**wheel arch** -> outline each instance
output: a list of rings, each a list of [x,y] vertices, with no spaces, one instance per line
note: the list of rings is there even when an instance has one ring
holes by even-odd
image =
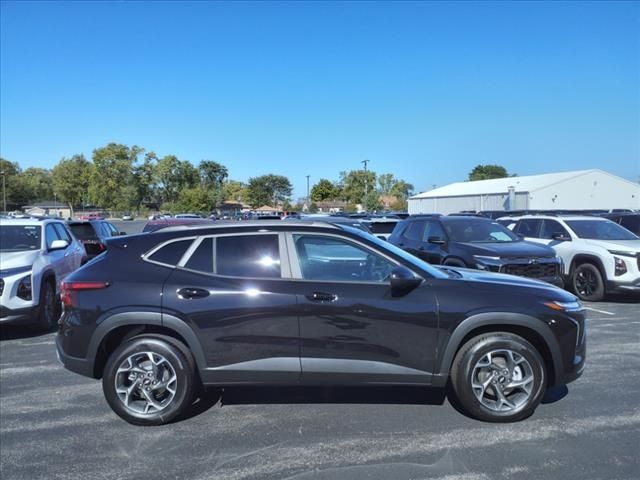
[[[602,261],[599,257],[592,254],[581,253],[576,255],[572,258],[570,266],[569,273],[571,276],[576,267],[585,263],[591,263],[595,265],[599,270],[606,289],[607,276],[606,269]]]
[[[454,358],[461,347],[470,339],[478,335],[493,332],[506,332],[513,333],[522,337],[533,344],[543,358],[549,378],[548,386],[553,386],[562,374],[562,357],[559,346],[553,334],[548,326],[534,317],[518,313],[498,312],[500,313],[484,313],[471,316],[458,325],[452,333],[444,349],[436,368],[434,379],[435,384],[446,384]]]
[[[183,344],[192,354],[198,370],[206,367],[206,360],[202,348],[193,331],[181,320],[175,317],[157,312],[126,312],[115,314],[102,321],[93,335],[88,348],[87,358],[93,359],[92,373],[94,378],[101,378],[104,367],[109,356],[120,344],[135,336],[146,333],[164,335],[175,339]]]

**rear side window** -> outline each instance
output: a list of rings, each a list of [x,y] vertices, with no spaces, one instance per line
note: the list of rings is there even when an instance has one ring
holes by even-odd
[[[205,238],[196,249],[185,264],[185,268],[199,271],[207,273],[213,273],[213,238]]]
[[[277,235],[248,235],[240,236],[217,237],[216,242],[216,273],[220,275],[260,278],[280,278],[281,274],[280,264],[279,241]]]
[[[193,241],[191,238],[187,240],[183,240],[175,241],[165,245],[148,257],[149,260],[172,266],[177,265],[184,254]]]
[[[425,226],[425,221],[412,221],[406,229],[404,233],[405,238],[417,241],[421,241],[422,239]]]
[[[514,233],[527,237],[537,237],[541,221],[540,219],[523,219],[518,222]]]

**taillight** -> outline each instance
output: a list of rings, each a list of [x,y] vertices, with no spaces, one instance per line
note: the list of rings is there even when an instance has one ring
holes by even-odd
[[[89,290],[94,290],[107,288],[110,284],[109,282],[99,281],[83,281],[69,282],[63,281],[60,288],[61,294],[61,301],[66,306],[73,306],[72,299],[73,292]]]

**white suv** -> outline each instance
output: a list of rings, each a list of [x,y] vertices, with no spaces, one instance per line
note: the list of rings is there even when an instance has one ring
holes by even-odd
[[[589,301],[598,301],[603,299],[607,293],[614,292],[640,294],[640,238],[631,232],[612,221],[600,217],[579,216],[526,215],[517,217],[499,219],[500,223],[505,224],[517,234],[529,241],[545,244],[553,248],[564,263],[563,272],[566,283],[581,299]]]
[[[86,252],[82,244],[70,232],[62,221],[45,219],[41,220],[29,218],[25,219],[0,219],[0,324],[17,323],[35,324],[44,329],[51,328],[57,320],[59,311],[58,288],[60,281],[86,261]]]

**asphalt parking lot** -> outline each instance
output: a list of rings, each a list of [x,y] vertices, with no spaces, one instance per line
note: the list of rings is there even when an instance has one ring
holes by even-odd
[[[112,413],[103,398],[100,382],[69,373],[57,363],[54,347],[54,333],[31,335],[24,330],[3,328],[0,340],[0,472],[4,479],[186,478],[191,479],[389,479],[398,480],[447,479],[638,479],[640,462],[640,305],[632,303],[592,303],[588,331],[588,364],[584,375],[566,389],[554,390],[531,418],[516,424],[499,425],[482,423],[465,417],[453,408],[441,391],[415,388],[370,388],[354,389],[320,388],[237,388],[211,393],[192,410],[190,417],[164,427],[142,428],[129,425]]]

